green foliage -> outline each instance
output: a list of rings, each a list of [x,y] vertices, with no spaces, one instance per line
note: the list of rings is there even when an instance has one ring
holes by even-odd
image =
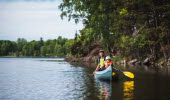
[[[2,56],[9,55],[10,51],[13,56],[14,52],[17,50],[16,46],[17,48],[17,44],[14,42],[6,40],[1,40],[0,43],[0,56]]]
[[[0,40],[0,56],[6,56],[10,55],[11,57],[11,55],[16,56],[14,55],[19,56],[45,56],[43,57],[48,56],[60,56],[58,57],[69,55],[71,54],[71,47],[73,44],[73,40],[71,39],[69,40],[65,38],[62,38],[60,35],[57,39],[51,40],[43,41],[43,37],[42,39],[41,37],[39,41],[32,40],[34,41],[27,42],[26,39],[20,38],[15,42],[4,40]]]
[[[46,46],[43,46],[40,48],[41,56],[46,56],[47,52],[46,53],[47,49]]]
[[[117,57],[113,57],[110,59],[114,62],[122,61],[123,59],[123,57],[119,56],[115,56]]]
[[[28,42],[23,38],[18,38],[17,41],[17,48],[18,46],[17,50],[19,51],[22,51],[23,46]]]
[[[100,45],[112,54],[114,50],[121,53],[120,55],[124,56],[141,57],[149,55],[153,55],[155,58],[163,56],[168,57],[169,56],[167,48],[167,45],[170,45],[170,35],[169,31],[170,27],[170,23],[169,19],[170,13],[170,2],[167,0],[149,0],[145,1],[141,0],[63,0],[63,3],[60,4],[59,8],[62,12],[61,17],[68,17],[69,20],[74,19],[76,23],[82,20],[85,27],[80,31],[80,35],[77,37],[76,35],[76,40],[73,45],[72,50],[71,49],[73,55],[78,55],[82,56],[88,54],[92,44],[98,41],[102,41]]]
[[[128,15],[128,14],[127,10],[123,8],[124,9],[121,9],[119,13],[121,14],[119,15]]]
[[[74,43],[74,40],[72,39],[68,40],[67,40],[64,45],[65,49],[65,52],[67,56],[70,56],[71,54],[71,48]]]

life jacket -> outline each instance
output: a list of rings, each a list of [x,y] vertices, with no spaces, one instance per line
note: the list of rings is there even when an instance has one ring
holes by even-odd
[[[104,61],[105,67],[106,68],[107,68],[114,63],[111,61],[110,62]]]
[[[97,64],[101,65],[99,66],[104,66],[104,62],[106,59],[106,57],[103,58],[99,57],[97,61]]]

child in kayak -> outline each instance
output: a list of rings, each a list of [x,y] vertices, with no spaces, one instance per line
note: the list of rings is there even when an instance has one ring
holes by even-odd
[[[111,65],[113,65],[113,61],[112,63],[110,56],[107,56],[106,59],[106,61],[104,61],[104,66],[100,66],[99,71],[105,70],[106,69]]]

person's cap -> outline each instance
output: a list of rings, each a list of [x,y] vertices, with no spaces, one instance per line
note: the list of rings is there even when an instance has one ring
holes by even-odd
[[[99,53],[102,52],[104,53],[104,50],[99,50]]]
[[[112,57],[108,56],[107,55],[106,60],[111,59],[111,58]]]

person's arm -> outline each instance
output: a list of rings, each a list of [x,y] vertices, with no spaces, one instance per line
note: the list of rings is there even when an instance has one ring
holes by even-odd
[[[109,66],[108,63],[104,63],[104,66]]]
[[[93,71],[93,76],[95,72],[99,69],[100,65],[98,64],[94,72]]]
[[[93,73],[98,70],[99,66],[100,66],[99,63],[99,57],[96,62],[97,62],[97,66],[94,72]]]

